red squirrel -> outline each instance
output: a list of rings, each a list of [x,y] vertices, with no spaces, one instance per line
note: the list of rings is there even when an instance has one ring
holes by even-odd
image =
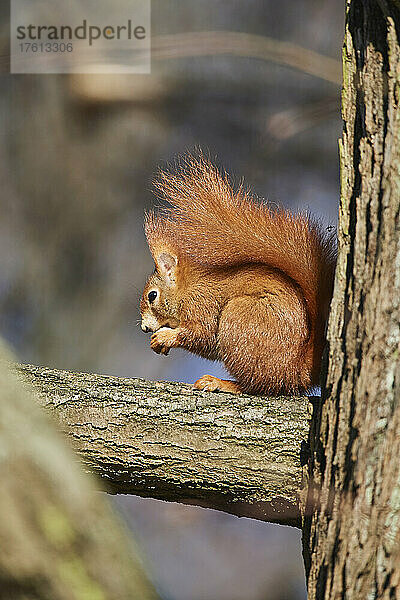
[[[222,174],[204,157],[188,157],[176,173],[162,172],[155,186],[169,205],[160,212],[146,214],[145,231],[149,247],[155,263],[155,272],[147,279],[140,305],[143,332],[152,332],[151,349],[166,356],[171,348],[180,347],[208,359],[222,361],[234,382],[205,375],[193,384],[197,389],[261,395],[294,394],[318,384],[326,321],[332,294],[335,263],[335,244],[333,235],[326,234],[318,222],[308,215],[292,213],[282,208],[273,208],[256,200],[241,186],[236,190],[232,187],[226,174]]]

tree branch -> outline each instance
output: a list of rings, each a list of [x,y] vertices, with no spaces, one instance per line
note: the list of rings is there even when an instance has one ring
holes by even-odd
[[[198,32],[179,33],[156,36],[152,40],[152,60],[158,60],[198,56],[230,55],[274,62],[296,69],[336,84],[341,84],[341,65],[339,61],[333,58],[325,56],[295,44],[264,36],[232,31],[196,31]]]
[[[17,368],[24,380],[33,384],[43,405],[52,410],[61,427],[68,435],[87,468],[98,475],[108,492],[131,494],[203,506],[257,519],[294,525],[300,524],[298,504],[302,474],[300,455],[302,443],[308,436],[309,404],[308,398],[265,398],[196,391],[189,385],[128,379],[62,371],[24,365]]]

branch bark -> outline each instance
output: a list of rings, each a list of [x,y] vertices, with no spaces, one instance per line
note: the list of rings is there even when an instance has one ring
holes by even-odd
[[[125,493],[199,505],[262,520],[293,525],[299,525],[299,498],[302,478],[301,451],[308,434],[310,403],[308,398],[264,398],[195,391],[192,386],[174,383],[153,382],[62,371],[25,365],[17,368],[24,381],[33,384],[43,405],[53,413],[89,471],[96,473],[108,491],[114,493]]]

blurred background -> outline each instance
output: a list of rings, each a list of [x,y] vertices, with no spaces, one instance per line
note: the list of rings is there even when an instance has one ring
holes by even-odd
[[[150,352],[149,340],[138,327],[138,301],[143,283],[153,267],[143,234],[143,212],[154,205],[152,182],[158,168],[198,146],[239,181],[242,177],[257,195],[293,208],[308,208],[328,224],[335,224],[339,191],[337,140],[341,132],[339,103],[340,85],[324,63],[324,55],[340,61],[343,26],[344,3],[330,0],[249,0],[245,1],[222,0],[152,0],[152,75],[2,75],[0,93],[1,140],[0,145],[1,216],[0,225],[0,288],[1,332],[23,361],[52,367],[117,375],[191,382],[206,372],[219,375],[222,369],[178,350],[163,358]],[[218,512],[122,495],[112,500],[142,546],[151,575],[165,600],[300,600],[306,598],[299,531],[235,517]],[[282,43],[289,42],[321,54],[320,77],[278,63],[274,57],[254,58],[252,35],[271,37],[275,51],[286,56]],[[213,54],[212,47],[223,34],[191,44],[189,33],[219,30],[249,34],[234,56]],[[2,54],[7,55],[6,12],[2,6]],[[300,51],[293,53],[307,72],[307,56]],[[200,56],[205,47],[210,55]]]

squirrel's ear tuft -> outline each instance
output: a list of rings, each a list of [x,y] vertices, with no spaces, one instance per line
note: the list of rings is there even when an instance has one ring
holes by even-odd
[[[176,256],[166,252],[162,252],[161,254],[157,256],[156,261],[157,269],[161,276],[166,279],[170,283],[174,283],[176,278],[176,273],[178,261]]]

